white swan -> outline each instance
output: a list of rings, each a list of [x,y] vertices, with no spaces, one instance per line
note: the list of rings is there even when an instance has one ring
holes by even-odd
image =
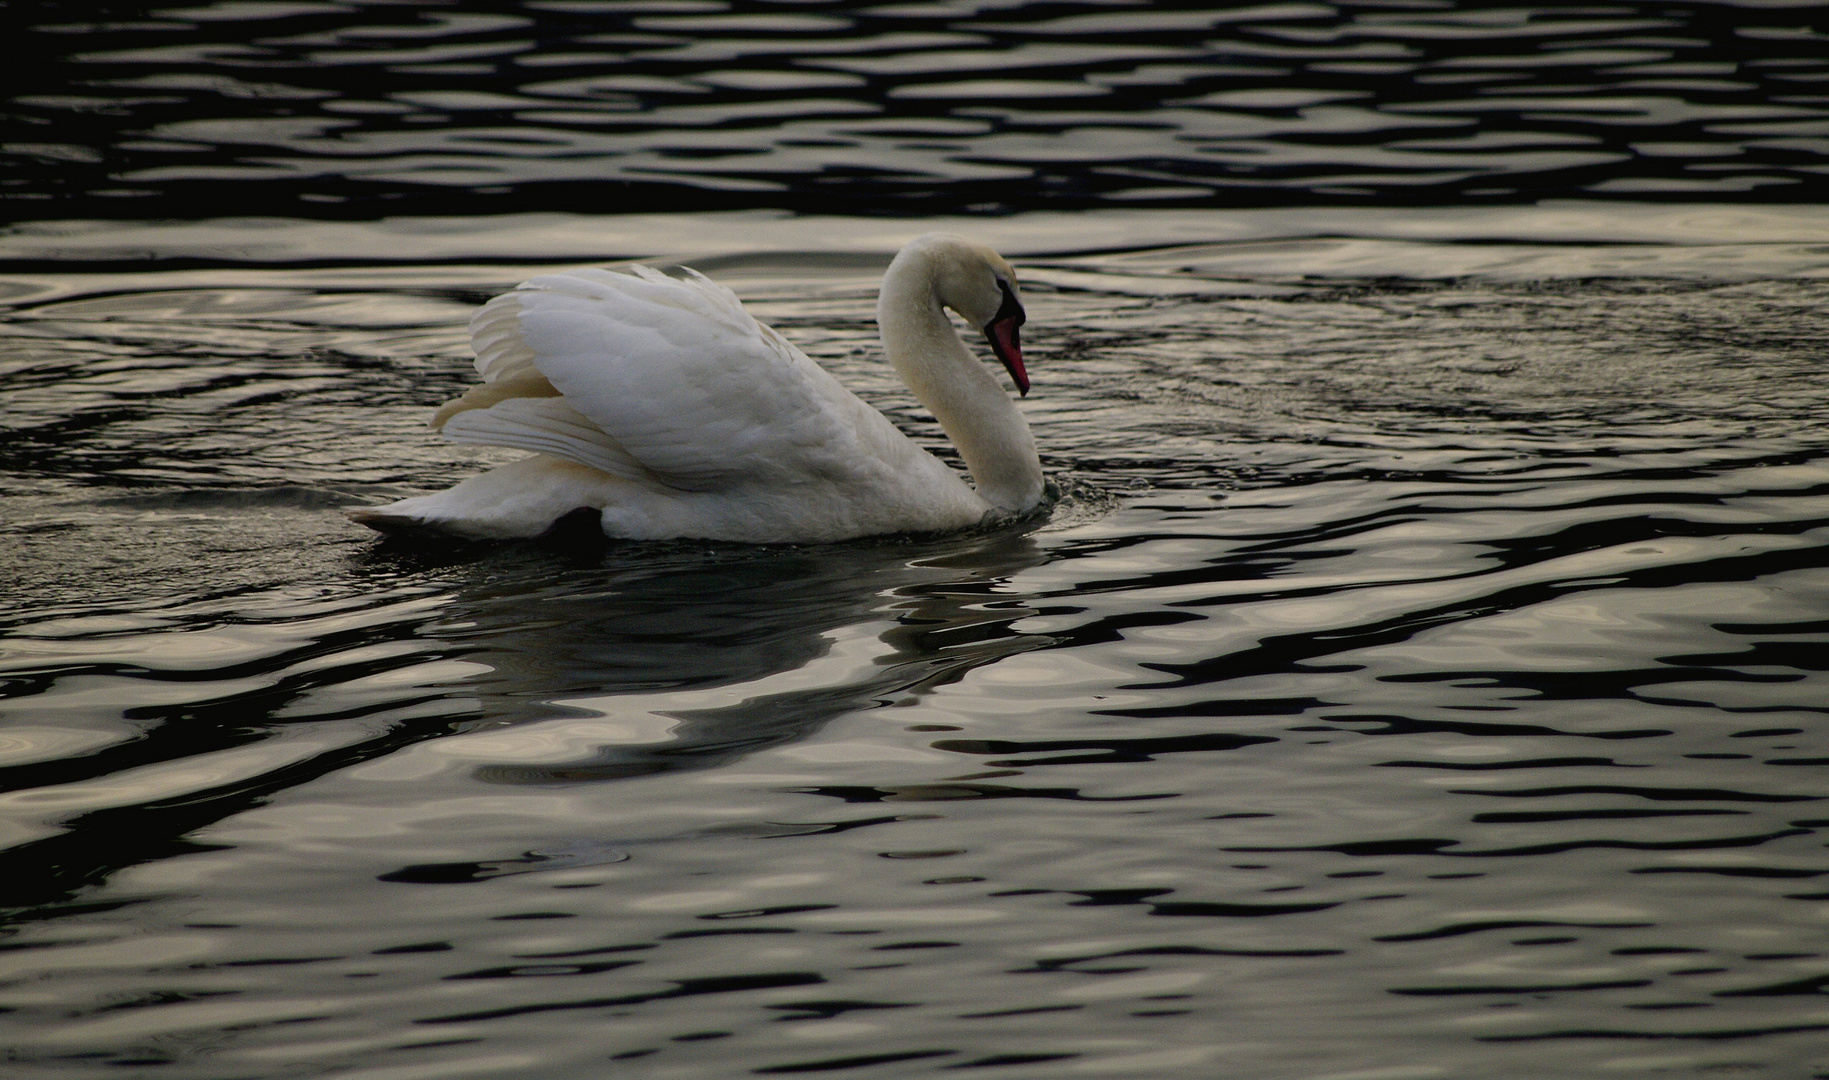
[[[595,508],[606,536],[634,539],[697,538],[746,542],[826,542],[884,533],[950,531],[1035,508],[1043,498],[1043,478],[1033,438],[1016,404],[961,340],[942,308],[950,308],[983,331],[1021,393],[1029,389],[1017,332],[1025,317],[1012,267],[992,249],[956,235],[920,236],[899,253],[883,277],[877,318],[887,358],[958,448],[976,484],[975,490],[742,306],[734,294],[693,271],[677,279],[639,265],[622,272],[593,269],[537,277],[482,306],[470,326],[483,384],[441,408],[431,422],[453,441],[527,449],[536,455],[470,478],[443,492],[350,512],[352,519],[381,531],[432,530],[476,538],[533,538],[574,510]]]

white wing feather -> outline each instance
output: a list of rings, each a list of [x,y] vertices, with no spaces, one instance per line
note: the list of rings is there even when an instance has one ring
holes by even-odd
[[[508,447],[555,455],[649,487],[664,487],[657,477],[593,423],[560,398],[511,397],[485,409],[469,409],[450,418],[442,429],[444,436],[452,442]]]
[[[519,327],[520,306],[511,293],[495,297],[476,312],[470,323],[471,344],[476,356],[475,367],[485,382],[492,384],[521,374],[535,371],[534,355],[521,338]]]
[[[700,491],[759,485],[775,490],[807,483],[877,483],[910,466],[910,453],[925,458],[881,414],[868,407],[797,349],[749,315],[732,292],[695,273],[682,280],[637,266],[628,273],[589,270],[537,277],[487,306],[477,320],[486,338],[478,343],[478,369],[499,379],[519,368],[525,356],[560,391],[566,402],[648,470],[673,487]],[[518,308],[518,319],[507,318],[511,304]]]

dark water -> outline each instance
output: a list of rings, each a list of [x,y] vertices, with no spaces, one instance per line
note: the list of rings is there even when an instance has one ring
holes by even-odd
[[[1829,770],[1824,645],[1829,638],[1829,390],[1821,376],[1829,223],[1796,211],[1593,208],[1359,216],[1362,236],[1324,214],[1020,217],[979,224],[1025,274],[1035,390],[1025,405],[1064,499],[1049,519],[990,534],[788,549],[696,544],[434,548],[382,545],[337,510],[451,482],[484,456],[425,435],[425,409],[464,384],[469,307],[527,269],[450,256],[465,245],[638,242],[669,231],[756,309],[934,447],[938,437],[872,354],[872,289],[895,237],[932,223],[735,217],[293,226],[263,249],[221,225],[13,236],[9,256],[159,243],[171,258],[263,250],[268,260],[185,270],[16,272],[6,321],[0,741],[4,842],[0,1041],[20,1075],[221,1077],[938,1076],[1404,1077],[1829,1075]]]
[[[697,211],[757,207],[854,214],[917,214],[1131,205],[1219,205],[1519,203],[1549,197],[1818,202],[1829,184],[1829,4],[1775,0],[1520,5],[1512,0],[1217,4],[984,0],[868,5],[691,0],[426,0],[237,0],[172,6],[86,1],[9,4],[12,86],[0,123],[1,190],[12,218],[270,215],[359,218],[406,213]]]
[[[0,252],[0,1062],[22,1077],[410,1079],[777,1076],[1429,1080],[1559,1077],[1829,1077],[1829,456],[1826,6],[1782,3],[1125,5],[1092,3],[779,4],[533,0],[516,4],[229,0],[206,5],[8,4],[16,79],[3,117]],[[899,243],[938,227],[973,233],[1013,257],[1026,284],[1031,424],[1063,498],[1047,518],[984,534],[799,548],[578,543],[474,547],[382,544],[341,511],[447,485],[509,455],[437,443],[422,421],[472,379],[464,324],[477,303],[544,268],[644,256],[702,267],[933,450],[949,449],[875,355],[875,281]]]

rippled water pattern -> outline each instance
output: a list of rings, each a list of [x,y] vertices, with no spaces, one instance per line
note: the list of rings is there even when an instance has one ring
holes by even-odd
[[[337,509],[452,482],[488,455],[435,442],[422,419],[466,380],[468,310],[523,271],[486,264],[174,271],[152,281],[99,274],[38,278],[5,319],[0,588],[1,1045],[18,1076],[327,1077],[861,1076],[1407,1078],[1829,1075],[1829,732],[1825,732],[1829,467],[1821,269],[1794,276],[1352,278],[1328,269],[1351,244],[1289,241],[1018,258],[1030,296],[1031,422],[1064,498],[1048,519],[984,535],[770,550],[700,544],[433,548],[380,544]],[[872,299],[879,255],[705,259],[768,319],[933,447],[939,436],[873,356]],[[1419,242],[1388,256],[1413,265],[1499,257],[1498,248]]]
[[[34,4],[21,13],[16,82],[0,119],[1,189],[15,218],[186,216],[263,213],[329,216],[554,209],[593,213],[782,206],[813,212],[921,213],[1093,206],[1522,201],[1551,196],[1822,201],[1829,179],[1829,5],[1801,2],[1647,0],[1578,6],[1493,0],[1216,4],[973,0],[864,6],[707,0],[523,0],[519,2],[227,0],[198,6]]]

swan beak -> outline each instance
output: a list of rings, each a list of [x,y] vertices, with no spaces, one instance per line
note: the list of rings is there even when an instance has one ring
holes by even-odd
[[[984,333],[993,351],[1004,365],[1022,396],[1026,396],[1031,386],[1022,361],[1018,328],[1026,321],[1026,314],[1008,283],[999,280],[999,284],[1003,291],[1004,301],[996,314],[984,328]]]

